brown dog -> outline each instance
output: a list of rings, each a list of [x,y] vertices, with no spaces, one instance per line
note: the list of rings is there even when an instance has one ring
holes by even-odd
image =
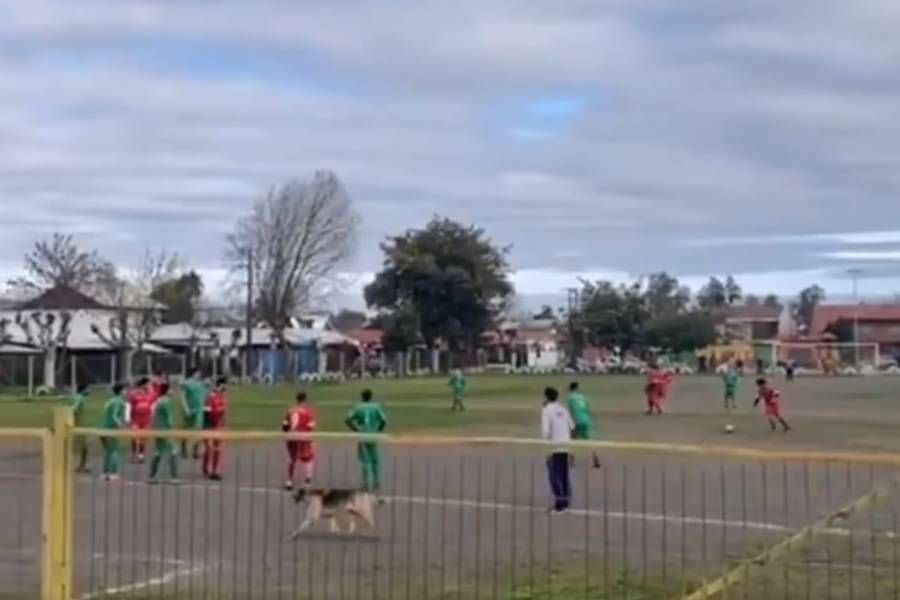
[[[292,495],[296,503],[307,501],[306,517],[300,527],[290,535],[289,539],[296,539],[302,532],[311,527],[320,520],[328,519],[331,533],[341,533],[337,520],[339,516],[345,515],[349,521],[349,526],[345,534],[350,535],[355,531],[357,518],[366,523],[373,532],[376,530],[374,519],[373,502],[371,494],[357,490],[343,489],[299,489]]]

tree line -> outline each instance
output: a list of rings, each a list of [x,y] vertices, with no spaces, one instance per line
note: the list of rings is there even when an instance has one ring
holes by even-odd
[[[382,243],[383,266],[364,290],[365,303],[378,312],[377,323],[383,330],[387,350],[404,351],[418,344],[463,352],[478,347],[484,333],[495,328],[499,319],[509,313],[514,296],[508,247],[497,244],[482,228],[435,215],[426,225],[391,236]],[[359,219],[348,194],[334,172],[321,171],[306,180],[293,180],[273,187],[254,202],[247,213],[236,221],[223,256],[229,273],[229,298],[242,305],[249,289],[251,319],[271,328],[273,342],[284,342],[284,332],[297,314],[341,287],[341,271],[356,250]],[[116,316],[94,332],[114,349],[138,349],[161,323],[194,323],[205,286],[201,276],[176,254],[148,250],[136,268],[123,272],[95,251],[80,247],[70,235],[55,234],[48,240],[39,240],[24,258],[25,276],[9,283],[13,288],[33,292],[61,286],[80,291],[116,309]],[[714,342],[722,308],[737,305],[780,307],[778,296],[745,294],[734,277],[713,277],[694,295],[674,277],[662,271],[627,283],[577,281],[576,303],[558,311],[576,344],[630,349],[652,347],[673,351],[691,350]],[[808,326],[814,306],[825,298],[822,288],[814,286],[802,291],[795,304],[797,321]],[[60,340],[65,326],[61,319],[50,325],[36,317],[29,325],[42,332],[41,339]]]

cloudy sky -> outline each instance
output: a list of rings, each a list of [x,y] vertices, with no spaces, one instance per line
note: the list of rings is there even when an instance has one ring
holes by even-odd
[[[0,0],[0,206],[0,273],[15,273],[30,243],[59,229],[127,266],[148,246],[165,246],[182,254],[215,279],[220,268],[224,234],[269,185],[323,168],[338,172],[363,218],[359,254],[347,271],[370,274],[381,261],[376,243],[389,233],[421,225],[435,212],[482,225],[499,242],[510,245],[521,292],[555,294],[579,276],[619,278],[665,269],[696,285],[710,274],[737,274],[748,289],[789,294],[816,280],[834,293],[848,292],[847,268],[864,268],[863,293],[887,295],[900,290],[900,7],[896,0],[837,0],[726,2],[719,0],[544,0],[257,2],[57,2]]]

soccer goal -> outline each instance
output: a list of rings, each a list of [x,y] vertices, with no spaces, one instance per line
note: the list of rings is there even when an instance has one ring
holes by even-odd
[[[838,372],[847,367],[853,367],[860,368],[864,366],[877,367],[880,361],[879,343],[815,343],[793,342],[772,342],[772,356],[775,363],[782,363],[794,362],[798,367],[829,372]]]

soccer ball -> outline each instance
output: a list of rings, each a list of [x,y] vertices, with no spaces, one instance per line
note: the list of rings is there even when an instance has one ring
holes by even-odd
[[[732,424],[727,424],[724,429],[725,433],[727,434],[731,434],[735,432],[735,428]]]

